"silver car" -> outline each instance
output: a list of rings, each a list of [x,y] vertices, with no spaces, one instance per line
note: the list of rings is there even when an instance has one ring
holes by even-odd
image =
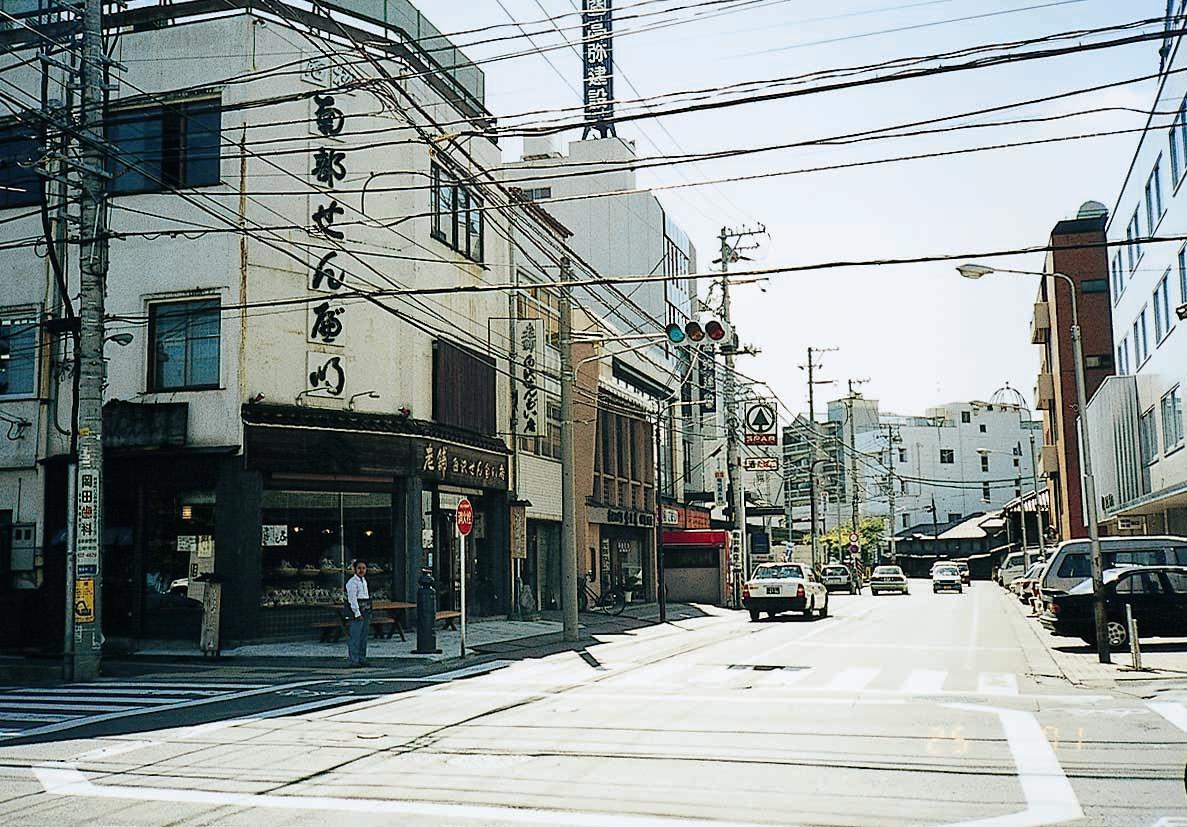
[[[896,592],[904,595],[909,594],[908,580],[900,567],[896,565],[892,566],[879,566],[874,569],[870,581],[871,595],[877,595],[884,592]]]
[[[958,593],[963,592],[963,584],[961,575],[957,566],[949,564],[934,567],[932,573],[932,582],[933,592],[937,593],[943,590],[952,590]]]

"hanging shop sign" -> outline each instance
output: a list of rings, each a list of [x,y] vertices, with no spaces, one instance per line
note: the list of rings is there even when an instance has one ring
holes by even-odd
[[[583,140],[595,132],[603,139],[615,135],[614,119],[612,9],[611,0],[584,0],[582,8],[582,50],[584,81],[584,105],[585,125]]]
[[[516,376],[516,407],[517,431],[520,436],[537,437],[545,435],[546,426],[543,397],[539,384],[540,373],[545,357],[543,319],[523,319],[516,321],[515,329],[517,353]]]
[[[482,488],[507,489],[507,459],[450,444],[426,441],[421,448],[419,469],[422,475],[436,477],[448,483],[473,485]]]

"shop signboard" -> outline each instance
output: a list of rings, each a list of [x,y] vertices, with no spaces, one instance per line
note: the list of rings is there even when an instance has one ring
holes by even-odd
[[[509,507],[510,521],[510,555],[512,559],[522,560],[527,558],[527,513],[526,506],[519,504],[514,504]]]
[[[458,504],[455,513],[455,520],[458,532],[463,536],[467,536],[471,533],[474,523],[474,513],[473,508],[470,502],[467,498],[462,498]]]
[[[542,319],[522,319],[516,321],[516,346],[517,350],[516,381],[516,412],[517,432],[520,436],[537,437],[545,435],[546,425],[543,395],[539,386],[540,372],[544,363],[544,331]]]

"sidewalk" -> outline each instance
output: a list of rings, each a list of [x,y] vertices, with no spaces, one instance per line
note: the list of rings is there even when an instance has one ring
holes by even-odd
[[[1030,617],[1030,610],[1008,591],[997,589],[998,598],[1005,604],[1004,610],[1021,644],[1032,674],[1041,677],[1060,678],[1076,685],[1088,687],[1112,686],[1126,692],[1143,694],[1168,688],[1170,683],[1180,681],[1187,687],[1187,644],[1160,639],[1143,642],[1141,656],[1143,670],[1132,669],[1132,659],[1129,650],[1112,652],[1112,663],[1100,664],[1095,648],[1073,638],[1054,637],[1042,626],[1037,617]]]

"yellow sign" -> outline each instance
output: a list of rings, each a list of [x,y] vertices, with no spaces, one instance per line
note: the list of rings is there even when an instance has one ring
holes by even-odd
[[[95,600],[94,579],[76,579],[74,593],[75,623],[91,623],[95,621]]]

